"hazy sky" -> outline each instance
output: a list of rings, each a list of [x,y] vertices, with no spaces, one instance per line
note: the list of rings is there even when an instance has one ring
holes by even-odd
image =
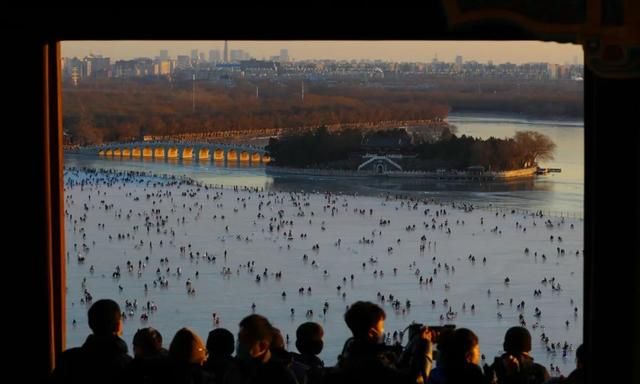
[[[561,64],[574,62],[574,57],[578,64],[583,62],[583,51],[580,45],[529,41],[399,41],[228,41],[229,49],[243,49],[257,59],[267,59],[271,56],[279,55],[280,49],[288,48],[290,58],[297,60],[312,59],[381,59],[387,61],[430,62],[437,55],[439,60],[453,62],[456,55],[462,55],[464,61],[475,60],[482,63],[492,60],[496,63],[505,63],[545,62]],[[62,57],[81,57],[91,54],[100,54],[113,60],[140,57],[154,57],[159,55],[160,49],[168,49],[170,57],[174,58],[178,55],[190,55],[191,49],[196,49],[205,53],[207,60],[209,49],[219,49],[222,53],[224,41],[64,41],[62,45]]]

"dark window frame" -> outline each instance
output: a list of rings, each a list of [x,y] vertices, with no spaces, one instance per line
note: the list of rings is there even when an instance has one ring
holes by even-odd
[[[622,96],[638,94],[638,78],[615,79],[604,78],[585,66],[585,178],[584,273],[584,341],[588,342],[587,354],[594,363],[587,375],[589,382],[607,378],[616,366],[640,379],[640,366],[637,362],[638,351],[632,347],[640,345],[640,333],[638,329],[640,285],[638,279],[640,267],[638,219],[640,215],[638,129],[633,127],[623,132],[631,137],[617,141],[611,133],[611,127],[624,127],[635,120],[633,99]],[[59,41],[103,39],[124,40],[147,39],[151,36],[146,27],[155,32],[154,40],[176,39],[180,40],[221,39],[224,31],[206,32],[194,28],[176,32],[152,26],[156,15],[133,15],[154,19],[140,24],[133,17],[122,24],[117,32],[104,33],[101,29],[113,21],[76,20],[74,13],[61,12],[31,18],[42,24],[17,48],[33,75],[21,84],[25,98],[32,103],[22,107],[25,112],[24,123],[40,128],[35,132],[29,129],[16,133],[19,139],[30,140],[39,148],[28,161],[23,180],[27,191],[21,199],[26,206],[26,228],[37,232],[36,238],[40,240],[26,245],[30,255],[19,262],[19,267],[28,267],[34,270],[31,280],[35,296],[29,304],[20,303],[15,308],[35,320],[36,329],[18,323],[17,328],[31,333],[34,340],[27,346],[40,345],[46,339],[46,348],[38,348],[30,364],[38,382],[54,367],[55,358],[64,348],[65,304],[62,160],[61,95],[59,63]],[[405,27],[386,33],[379,30],[373,35],[340,29],[328,31],[316,22],[306,26],[307,30],[326,31],[293,35],[289,28],[305,28],[302,20],[293,26],[281,26],[266,34],[261,31],[227,34],[230,39],[256,38],[268,40],[289,39],[397,39],[408,38],[426,40],[537,40],[517,26],[495,22],[456,32],[447,30],[441,8],[434,6],[424,19],[425,29]],[[615,332],[609,312],[610,307],[625,309],[625,333],[618,328]],[[635,217],[631,224],[617,223],[620,213],[610,207],[611,201],[624,205],[623,212]],[[622,252],[629,256],[612,263],[608,254]],[[621,189],[610,184],[611,179],[623,180]],[[66,23],[76,26],[76,32],[64,31]],[[577,34],[569,34],[570,38],[557,42],[578,41]],[[612,276],[616,279],[612,287],[606,279]],[[182,17],[191,17],[193,12],[183,12]],[[616,151],[615,159],[606,151]],[[418,23],[417,14],[409,21]],[[116,19],[114,12],[107,14]]]

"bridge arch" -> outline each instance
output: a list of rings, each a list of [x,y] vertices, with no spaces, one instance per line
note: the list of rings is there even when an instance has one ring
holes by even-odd
[[[153,153],[153,157],[156,159],[164,159],[165,157],[165,151],[164,147],[155,147]]]
[[[178,159],[179,157],[179,151],[177,147],[169,147],[167,151],[167,158],[170,159]]]
[[[359,166],[357,169],[360,170],[372,164],[374,170],[378,173],[386,173],[388,166],[392,166],[397,170],[402,172],[402,167],[398,164],[386,156],[381,156],[373,155],[367,160],[361,164]]]
[[[227,157],[226,155],[227,161],[237,161],[238,159],[238,153],[235,149],[231,149],[227,151]]]
[[[262,158],[262,163],[269,163],[271,160],[271,158],[269,154],[267,153],[263,153]]]
[[[203,147],[198,150],[198,160],[207,160],[207,162],[210,158],[210,149],[207,147]]]
[[[131,156],[131,148],[127,147],[126,147],[122,149],[122,156],[126,158],[130,158]]]
[[[193,147],[184,147],[182,150],[182,158],[183,160],[188,159],[193,159]]]
[[[213,157],[214,161],[224,161],[225,159],[225,153],[224,149],[219,148],[215,148],[213,152]]]
[[[142,156],[142,151],[140,147],[133,147],[132,150],[132,157],[137,158],[141,158]]]
[[[249,152],[243,150],[243,151],[240,152],[240,156],[239,157],[240,161],[244,162],[248,162],[250,160],[250,156]]]
[[[114,156],[121,157],[122,155],[122,150],[119,148],[115,148],[113,151],[113,156],[116,157]]]
[[[260,153],[256,152],[255,152],[251,154],[251,162],[254,163],[259,163],[261,161],[261,157]]]
[[[148,147],[144,147],[142,151],[142,157],[149,158],[153,157],[153,150],[151,147],[147,146]]]

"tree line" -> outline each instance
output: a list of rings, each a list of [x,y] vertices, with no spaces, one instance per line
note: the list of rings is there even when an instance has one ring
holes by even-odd
[[[344,123],[366,123],[380,121],[446,118],[451,111],[499,112],[520,114],[526,116],[579,118],[583,115],[582,90],[576,82],[569,83],[461,80],[449,79],[431,79],[423,77],[376,80],[346,80],[334,83],[326,81],[305,81],[305,94],[302,100],[300,80],[263,79],[257,80],[237,79],[220,82],[196,81],[194,93],[192,81],[169,81],[165,79],[122,79],[88,80],[75,87],[65,86],[63,90],[63,126],[74,144],[98,144],[102,142],[136,140],[145,135],[171,135],[236,130],[255,130],[267,128],[293,128]]]
[[[501,139],[493,137],[482,139],[464,135],[457,137],[454,133],[444,139],[433,142],[424,142],[417,145],[415,151],[420,159],[424,160],[426,164],[430,164],[428,171],[439,168],[456,169],[464,169],[471,166],[483,166],[486,170],[499,171],[512,170],[534,166],[541,160],[553,160],[556,144],[547,136],[535,131],[519,131],[511,138]]]
[[[445,104],[450,108],[449,112],[471,112],[516,114],[527,118],[546,119],[582,119],[584,115],[584,86],[582,82],[565,80],[556,81],[502,79],[473,79],[427,78],[420,76],[413,76],[402,79],[384,79],[398,89],[385,89],[369,84],[369,86],[352,86],[336,87],[318,86],[313,92],[339,92],[349,97],[364,93],[376,98],[376,93],[393,92],[401,92],[405,100],[428,99],[437,104]]]
[[[63,127],[71,136],[75,144],[97,144],[110,141],[124,141],[138,139],[145,135],[172,135],[233,130],[255,130],[267,128],[292,128],[342,123],[362,123],[386,120],[410,120],[446,118],[449,107],[424,99],[409,100],[404,94],[387,93],[381,97],[369,98],[366,93],[350,96],[335,94],[314,94],[312,86],[305,90],[304,101],[301,95],[300,82],[273,82],[264,80],[253,82],[239,80],[231,84],[196,83],[195,93],[190,82],[146,82],[106,80],[63,90]]]

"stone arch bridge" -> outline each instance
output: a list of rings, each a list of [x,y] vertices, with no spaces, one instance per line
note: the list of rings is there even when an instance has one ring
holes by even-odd
[[[142,158],[162,160],[169,159],[203,161],[233,161],[257,163],[268,163],[271,159],[268,153],[264,148],[248,145],[222,143],[156,142],[131,142],[129,143],[112,143],[86,148],[84,149],[102,156],[124,158],[132,158],[137,159]]]

